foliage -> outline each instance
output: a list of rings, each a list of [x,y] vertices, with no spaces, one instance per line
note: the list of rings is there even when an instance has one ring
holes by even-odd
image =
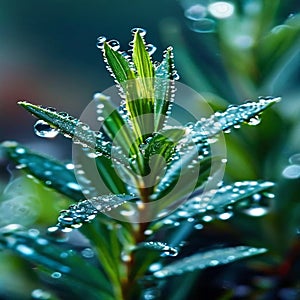
[[[178,126],[168,125],[168,119],[174,106],[177,73],[174,67],[173,49],[169,47],[160,63],[152,63],[152,47],[144,41],[145,30],[137,28],[133,30],[132,55],[119,51],[118,43],[99,38],[98,47],[102,49],[105,63],[116,81],[122,100],[119,107],[115,107],[107,97],[97,93],[94,98],[100,119],[101,130],[93,130],[86,123],[63,112],[22,101],[18,103],[39,119],[35,127],[41,137],[58,132],[72,139],[74,143],[83,149],[90,164],[95,164],[110,193],[101,193],[92,185],[82,188],[81,183],[90,179],[75,165],[65,164],[32,151],[17,142],[3,142],[0,147],[16,164],[22,171],[34,177],[37,182],[67,197],[69,207],[61,211],[56,225],[48,228],[47,233],[41,234],[18,225],[8,224],[2,227],[0,233],[0,245],[32,263],[41,279],[48,284],[53,295],[47,292],[48,299],[64,298],[80,299],[84,297],[91,299],[155,299],[171,277],[225,264],[267,251],[264,243],[255,242],[254,247],[234,244],[219,245],[190,252],[185,252],[184,242],[189,236],[200,235],[198,230],[210,222],[218,223],[237,215],[237,221],[244,212],[268,207],[273,196],[269,191],[274,183],[267,181],[245,180],[226,185],[219,181],[212,189],[209,184],[226,161],[222,156],[215,155],[210,149],[223,131],[227,132],[245,123],[258,125],[261,113],[275,103],[279,102],[280,98],[268,97],[229,107],[223,111],[217,111],[210,117]],[[266,73],[270,74],[279,58],[292,47],[293,36],[298,34],[298,15],[287,23],[293,29],[280,36],[287,48],[276,52],[268,66],[264,65],[265,57],[270,57],[279,42],[278,34],[268,33],[268,27],[260,32],[259,44],[255,42],[256,65],[262,74],[252,77],[254,72],[244,73],[246,69],[238,70],[245,62],[234,64],[227,62],[242,83],[250,82],[257,87]],[[232,49],[222,30],[233,24],[220,22],[219,41],[224,50],[224,58],[231,57],[234,50],[240,55],[240,49]],[[78,248],[72,246],[68,238],[73,236],[79,240],[86,238]],[[171,192],[182,179],[182,184],[175,194]],[[126,185],[119,177],[119,173],[131,183]],[[176,299],[184,299],[186,294],[182,291]],[[290,33],[290,44],[284,41]],[[148,209],[152,203],[157,204],[154,209]],[[118,174],[113,167],[118,166]]]

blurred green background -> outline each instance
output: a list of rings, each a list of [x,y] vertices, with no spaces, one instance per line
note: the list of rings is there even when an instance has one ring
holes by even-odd
[[[233,0],[235,11],[232,16],[222,19],[208,17],[204,26],[201,6],[206,7],[214,1],[203,0],[161,1],[91,1],[61,0],[43,1],[29,0],[25,1],[9,0],[0,0],[0,140],[17,140],[40,152],[49,154],[63,160],[71,159],[71,142],[59,136],[53,141],[39,139],[33,132],[34,119],[15,104],[19,100],[28,100],[36,104],[49,105],[78,117],[95,92],[104,90],[113,84],[113,80],[106,71],[101,52],[96,48],[96,38],[101,35],[119,40],[123,49],[128,49],[127,45],[131,38],[130,28],[141,27],[147,29],[147,41],[158,47],[153,59],[159,59],[167,46],[174,45],[176,68],[181,77],[180,81],[195,89],[216,109],[223,109],[230,103],[240,103],[247,99],[267,95],[280,96],[284,99],[270,111],[265,113],[259,126],[242,128],[227,137],[228,163],[225,181],[259,179],[276,181],[275,199],[268,215],[255,217],[239,215],[227,225],[220,224],[203,235],[221,241],[228,239],[227,233],[244,242],[268,248],[274,256],[269,265],[280,265],[299,243],[297,233],[300,224],[299,209],[299,178],[300,152],[300,41],[299,1],[257,0]],[[0,273],[0,281],[4,280],[1,288],[15,280],[16,289],[27,291],[36,287],[34,278],[23,280],[28,274],[28,265],[15,258],[5,265],[3,255]],[[65,202],[53,204],[57,195],[35,186],[49,204],[50,208],[43,203],[40,216],[34,217],[39,226],[49,227],[55,220],[57,210],[65,206]],[[6,170],[7,160],[0,158],[3,190],[11,174]],[[294,270],[290,286],[299,288],[299,271]],[[220,232],[214,236],[216,227]],[[22,182],[21,191],[25,188]]]

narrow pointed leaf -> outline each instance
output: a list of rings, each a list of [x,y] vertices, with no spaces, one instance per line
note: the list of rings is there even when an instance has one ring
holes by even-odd
[[[166,115],[170,108],[170,104],[174,101],[175,92],[174,91],[175,87],[174,84],[173,75],[175,71],[174,68],[173,55],[172,48],[170,47],[166,50],[163,61],[160,64],[155,70],[155,100],[154,104],[155,122],[155,131],[157,131],[163,127],[164,122],[166,119]]]
[[[51,158],[33,152],[28,149],[22,145],[15,142],[4,142],[1,144],[1,148],[4,149],[8,156],[15,161],[18,166],[24,171],[32,175],[36,178],[40,180],[45,186],[52,188],[61,193],[75,200],[80,200],[84,197],[81,191],[81,186],[78,184],[73,170],[68,169],[68,165],[65,165]]]
[[[104,213],[113,209],[125,203],[130,200],[136,199],[136,197],[125,195],[106,195],[92,198],[87,200],[84,200],[72,205],[66,210],[61,211],[58,221],[57,227],[63,230],[68,231],[72,230],[72,229],[81,227],[83,223],[87,223],[91,221],[96,217],[98,213]]]
[[[268,198],[274,195],[266,192],[273,187],[274,183],[267,181],[242,181],[229,185],[223,186],[215,190],[210,190],[204,193],[201,189],[195,191],[186,202],[185,202],[174,212],[165,218],[156,222],[153,226],[157,229],[166,223],[172,226],[175,222],[185,220],[192,218],[197,222],[198,221],[202,222],[202,217],[207,216],[218,217],[221,213],[232,211],[239,210],[239,203],[244,203],[241,208],[250,206],[253,204],[257,204],[253,198],[253,194],[261,198],[265,198],[269,200]]]
[[[43,108],[39,106],[31,104],[27,102],[19,102],[19,104],[27,110],[38,118],[43,120],[51,126],[56,129],[65,136],[73,138],[74,142],[82,144],[84,147],[88,147],[94,152],[104,155],[109,158],[111,158],[111,148],[112,146],[110,142],[106,141],[101,133],[97,133],[89,129],[88,125],[69,115],[65,113],[58,113],[48,108]],[[126,158],[122,156],[118,157],[114,157],[114,159],[124,163],[126,160]]]
[[[134,71],[131,69],[129,61],[121,54],[117,51],[113,50],[107,43],[104,43],[104,57],[110,68],[110,70],[116,79],[118,83],[122,83],[127,81],[127,80],[135,78]]]
[[[150,58],[150,56],[146,49],[144,41],[139,32],[137,32],[134,37],[133,56],[132,54],[133,61],[137,70],[138,75],[142,78],[153,78],[154,76],[154,68]]]
[[[141,250],[145,250],[145,249],[154,251],[158,251],[162,257],[169,256],[177,256],[178,252],[178,250],[177,249],[166,244],[166,243],[154,241],[150,241],[148,242],[144,242],[137,245],[134,250],[136,251]]]
[[[96,288],[111,294],[110,284],[104,275],[98,269],[87,262],[78,255],[73,252],[72,254],[65,250],[51,243],[41,235],[31,235],[30,233],[23,231],[15,231],[11,232],[7,231],[4,234],[2,228],[0,231],[0,245],[2,245],[16,253],[16,254],[33,263],[51,270],[56,271],[72,278],[79,283],[82,282],[94,288]],[[86,274],[90,274],[87,278]]]
[[[222,112],[217,112],[210,117],[210,118],[198,121],[193,127],[191,134],[195,142],[198,143],[210,138],[218,134],[219,132],[227,130],[235,126],[245,122],[251,124],[255,125],[259,123],[259,121],[257,118],[259,114],[272,105],[280,101],[282,98],[265,97],[267,98],[261,98],[256,102],[247,102],[243,104],[237,106],[233,106],[229,107],[226,111]]]
[[[210,267],[222,265],[226,264],[242,259],[256,255],[265,253],[267,250],[264,248],[258,248],[243,246],[236,246],[238,247],[223,248],[195,254],[177,261],[166,266],[160,270],[153,273],[154,277],[159,278],[164,278],[177,275],[181,275],[187,272],[192,272],[198,270],[204,269]]]

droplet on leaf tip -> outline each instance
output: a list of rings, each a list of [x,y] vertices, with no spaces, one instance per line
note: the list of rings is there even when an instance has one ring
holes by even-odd
[[[53,138],[57,136],[59,132],[58,130],[53,128],[46,122],[42,120],[38,120],[34,125],[34,131],[37,136],[44,138]]]

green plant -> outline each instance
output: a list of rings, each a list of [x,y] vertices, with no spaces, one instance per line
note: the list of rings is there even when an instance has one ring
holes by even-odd
[[[169,277],[228,263],[247,257],[266,252],[265,248],[239,245],[220,247],[195,253],[179,259],[175,258],[180,251],[186,238],[182,230],[188,226],[196,230],[213,218],[227,219],[236,211],[265,203],[271,195],[268,191],[274,184],[267,181],[243,181],[224,186],[217,175],[227,161],[223,154],[214,154],[211,148],[224,131],[228,132],[232,128],[239,128],[242,122],[257,126],[261,112],[281,99],[265,97],[236,106],[230,106],[225,112],[215,112],[212,116],[184,125],[173,125],[168,123],[175,95],[177,73],[174,68],[172,47],[166,50],[161,63],[152,63],[151,52],[154,46],[145,44],[144,38],[145,30],[133,29],[134,37],[132,44],[132,56],[119,51],[119,43],[99,38],[99,47],[103,49],[104,59],[118,86],[119,92],[123,100],[117,109],[106,95],[96,94],[94,98],[95,108],[100,116],[100,130],[92,130],[88,124],[65,113],[31,104],[23,101],[18,103],[39,119],[34,128],[40,136],[52,137],[59,133],[72,138],[74,143],[84,150],[84,158],[97,169],[109,193],[102,194],[95,181],[84,190],[79,183],[86,179],[77,165],[73,166],[78,174],[62,163],[34,152],[15,142],[5,142],[0,145],[10,158],[25,172],[38,179],[40,183],[68,197],[74,203],[60,213],[57,225],[49,228],[46,235],[34,234],[17,225],[7,225],[1,229],[0,243],[3,248],[8,248],[32,263],[40,275],[51,287],[58,297],[77,299],[154,299]],[[75,228],[88,239],[89,250],[94,254],[92,262],[87,254],[83,255],[78,251],[74,251],[67,241],[61,242]]]

